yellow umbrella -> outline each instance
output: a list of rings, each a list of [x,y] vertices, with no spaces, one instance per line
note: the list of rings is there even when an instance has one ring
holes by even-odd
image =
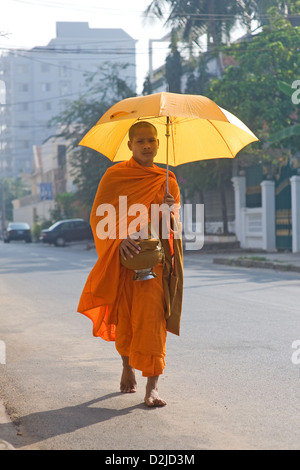
[[[140,120],[147,121],[153,124],[157,129],[160,146],[154,162],[175,166],[194,161],[219,158],[234,158],[239,151],[250,143],[258,140],[256,136],[236,117],[220,107],[210,99],[200,95],[191,95],[163,92],[155,94],[124,99],[113,105],[89,131],[78,144],[93,149],[108,157],[112,161],[123,161],[131,159],[131,153],[127,146],[128,138],[128,131],[132,124]]]

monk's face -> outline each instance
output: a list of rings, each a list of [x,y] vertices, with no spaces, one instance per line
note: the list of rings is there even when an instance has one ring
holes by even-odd
[[[145,166],[153,166],[153,161],[156,155],[158,150],[159,142],[155,134],[155,130],[151,128],[146,127],[144,128],[142,127],[135,130],[135,134],[131,141],[128,142],[128,146],[132,153],[133,157],[140,165]]]

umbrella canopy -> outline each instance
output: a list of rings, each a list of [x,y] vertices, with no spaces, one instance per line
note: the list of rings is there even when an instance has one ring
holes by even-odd
[[[185,163],[202,160],[220,158],[234,158],[239,151],[250,143],[258,140],[256,136],[236,117],[220,107],[210,99],[200,95],[191,95],[162,92],[161,93],[124,99],[111,107],[80,141],[79,145],[91,148],[101,153],[114,162],[129,160],[132,155],[127,145],[129,128],[139,120],[148,121],[156,127],[160,143],[155,162],[177,166]]]

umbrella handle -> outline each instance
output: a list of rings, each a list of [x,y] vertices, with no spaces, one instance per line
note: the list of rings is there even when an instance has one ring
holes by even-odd
[[[166,139],[167,137],[166,146],[166,154],[167,172],[167,194],[169,191],[169,147],[170,129],[170,120],[169,116],[167,116],[166,133]]]

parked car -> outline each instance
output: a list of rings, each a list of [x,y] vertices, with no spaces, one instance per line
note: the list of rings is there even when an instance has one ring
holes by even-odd
[[[32,241],[30,226],[26,223],[16,222],[12,222],[10,223],[9,223],[3,235],[3,239],[5,243],[8,243],[13,240],[22,240],[28,243]]]
[[[44,243],[53,244],[57,246],[63,246],[67,243],[77,241],[88,240],[93,239],[92,231],[89,223],[83,219],[67,219],[58,221],[51,226],[47,229],[42,230],[41,235],[41,239]]]

